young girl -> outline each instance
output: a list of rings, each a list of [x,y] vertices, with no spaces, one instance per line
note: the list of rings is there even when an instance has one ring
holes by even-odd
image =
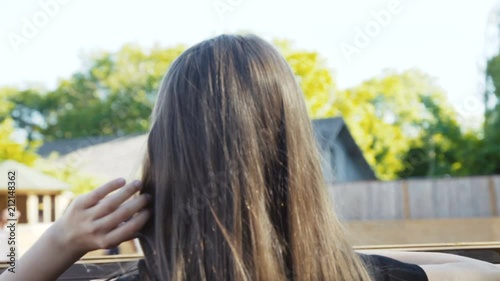
[[[136,274],[123,280],[288,280],[300,281],[321,280],[432,280],[500,280],[499,270],[490,264],[451,255],[408,253],[354,253],[329,201],[321,171],[319,155],[301,91],[290,68],[283,57],[272,46],[256,36],[223,35],[200,43],[185,51],[173,64],[164,79],[154,109],[143,171],[141,195],[126,202],[141,186],[138,181],[124,186],[124,180],[116,180],[76,199],[64,214],[16,264],[16,273],[3,273],[0,280],[55,280],[64,270],[90,250],[113,247],[138,235],[145,255]],[[115,189],[121,190],[108,196]]]

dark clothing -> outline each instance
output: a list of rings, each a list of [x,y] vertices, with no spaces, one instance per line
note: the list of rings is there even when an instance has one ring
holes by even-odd
[[[422,268],[417,265],[406,263],[379,255],[369,255],[359,254],[362,260],[368,269],[374,281],[428,281],[428,278]],[[116,280],[118,281],[141,281],[139,276],[146,269],[144,260],[139,260],[138,267],[139,273],[121,277]]]
[[[362,260],[368,269],[371,274],[372,278],[376,281],[429,281],[424,271],[420,266],[413,264],[405,263],[397,260],[382,256],[376,255],[369,255],[359,254]]]

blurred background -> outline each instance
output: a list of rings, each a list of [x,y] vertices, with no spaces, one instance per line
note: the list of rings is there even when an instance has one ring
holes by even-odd
[[[37,0],[33,1],[4,1],[0,16],[0,167],[1,174],[0,209],[7,206],[7,170],[18,170],[17,207],[21,212],[18,238],[21,242],[21,254],[61,214],[74,196],[90,190],[115,177],[137,179],[145,147],[150,115],[160,80],[176,57],[191,45],[222,33],[254,33],[273,43],[289,62],[302,88],[322,153],[323,168],[329,191],[341,218],[347,222],[353,243],[358,246],[443,243],[479,243],[500,241],[500,54],[500,3],[495,0],[432,1],[428,0],[272,1],[256,0],[120,1]],[[94,255],[137,252],[137,246],[132,242],[112,251],[90,253]]]

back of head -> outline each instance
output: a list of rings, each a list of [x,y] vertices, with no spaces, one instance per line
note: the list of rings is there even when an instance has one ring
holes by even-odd
[[[223,35],[200,43],[185,51],[172,65],[162,83],[152,117],[152,125],[148,140],[148,152],[143,169],[144,191],[153,194],[153,215],[143,231],[141,242],[152,279],[162,280],[369,280],[367,273],[346,241],[328,199],[322,175],[317,148],[301,91],[290,68],[283,57],[272,46],[256,36]]]

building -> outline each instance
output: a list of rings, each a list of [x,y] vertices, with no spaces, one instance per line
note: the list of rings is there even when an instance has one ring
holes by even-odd
[[[137,134],[118,137],[108,137],[94,136],[49,142],[41,146],[38,151],[41,156],[47,157],[53,152],[59,153],[59,157],[53,160],[55,165],[62,166],[69,166],[82,173],[93,177],[103,182],[106,182],[115,178],[122,177],[128,180],[137,179],[140,174],[141,164],[146,150],[147,138],[147,134]]]
[[[9,171],[15,171],[16,175],[15,194],[15,201],[16,209],[22,213],[18,223],[25,223],[32,224],[53,222],[61,216],[68,204],[71,197],[69,195],[70,185],[57,179],[18,162],[11,160],[7,160],[0,163],[0,175],[3,175],[0,190],[0,211],[7,207],[7,176]]]
[[[144,154],[146,150],[147,134],[118,137],[91,137],[57,141],[46,143],[38,150],[42,156],[46,156],[55,151],[61,155],[56,161],[60,164],[67,164],[87,174],[94,175],[106,181],[118,177],[124,177],[128,179],[135,179],[139,174]],[[375,180],[376,178],[373,171],[366,161],[360,149],[355,142],[342,118],[317,119],[312,122],[321,151],[323,170],[327,183],[339,183],[362,180]]]
[[[364,180],[376,180],[376,176],[364,157],[362,152],[351,135],[343,119],[339,117],[334,118],[320,119],[313,120],[313,126],[320,149],[320,153],[322,160],[323,171],[326,182],[330,184],[335,183],[340,183]]]

